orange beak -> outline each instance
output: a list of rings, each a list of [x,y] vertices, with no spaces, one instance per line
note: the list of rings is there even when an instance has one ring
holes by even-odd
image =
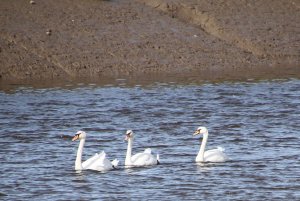
[[[79,137],[80,136],[76,134],[72,139],[72,141],[76,141]]]
[[[200,134],[200,131],[198,130],[196,130],[193,135],[194,136]]]
[[[127,134],[125,137],[125,141],[128,141],[129,137]]]

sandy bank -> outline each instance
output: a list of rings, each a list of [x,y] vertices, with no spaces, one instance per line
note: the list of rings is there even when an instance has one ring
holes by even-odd
[[[93,0],[81,1],[77,0],[51,1],[37,1],[33,6],[29,1],[5,0],[0,2],[0,78],[2,83],[18,80],[30,81],[41,80],[53,81],[60,80],[95,79],[125,77],[132,76],[141,79],[150,75],[155,78],[157,74],[163,78],[170,75],[175,78],[194,76],[204,79],[224,78],[281,77],[300,77],[300,29],[299,25],[300,13],[300,2],[291,0],[283,1],[211,1],[205,0],[201,1],[191,0],[186,1],[168,0],[105,1]]]

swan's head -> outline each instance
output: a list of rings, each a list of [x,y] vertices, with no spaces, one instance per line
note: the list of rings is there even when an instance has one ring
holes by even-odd
[[[196,131],[194,132],[193,136],[207,133],[208,131],[206,127],[198,127]]]
[[[83,131],[78,131],[72,139],[72,141],[75,141],[79,139],[79,140],[87,138],[86,137],[86,133]]]
[[[132,138],[133,138],[134,135],[132,130],[127,130],[126,133],[125,140],[127,141]]]

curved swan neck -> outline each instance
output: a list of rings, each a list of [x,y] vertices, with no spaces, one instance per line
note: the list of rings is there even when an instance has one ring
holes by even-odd
[[[133,139],[131,138],[128,139],[127,153],[126,154],[125,165],[130,165],[131,163],[132,148]]]
[[[204,154],[207,141],[208,137],[208,131],[206,131],[203,135],[203,137],[199,152],[196,158],[196,161],[204,161]]]
[[[77,154],[75,164],[75,170],[82,170],[82,158],[83,148],[85,143],[85,139],[81,139],[79,145],[77,152]]]

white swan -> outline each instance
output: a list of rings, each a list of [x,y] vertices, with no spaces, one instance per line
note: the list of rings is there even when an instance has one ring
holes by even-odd
[[[134,135],[132,130],[127,130],[125,140],[128,141],[127,153],[126,155],[125,162],[125,166],[129,167],[138,166],[146,166],[159,164],[159,157],[158,153],[156,159],[151,153],[151,148],[145,149],[145,151],[141,153],[138,153],[132,156],[132,146]]]
[[[84,170],[86,169],[100,171],[107,171],[117,167],[119,161],[116,159],[111,162],[106,158],[106,155],[104,151],[103,151],[100,153],[99,154],[97,153],[92,157],[88,159],[82,163],[82,155],[84,144],[85,144],[86,134],[84,131],[78,131],[73,138],[72,141],[77,141],[75,140],[80,139],[80,141],[77,153],[75,164],[75,170]]]
[[[206,127],[198,127],[198,128],[193,135],[194,136],[199,134],[203,134],[203,139],[201,144],[200,149],[195,161],[198,162],[224,162],[228,160],[228,158],[224,152],[223,151],[225,150],[221,147],[219,147],[216,149],[209,150],[205,151],[205,149],[208,137],[208,131]]]

